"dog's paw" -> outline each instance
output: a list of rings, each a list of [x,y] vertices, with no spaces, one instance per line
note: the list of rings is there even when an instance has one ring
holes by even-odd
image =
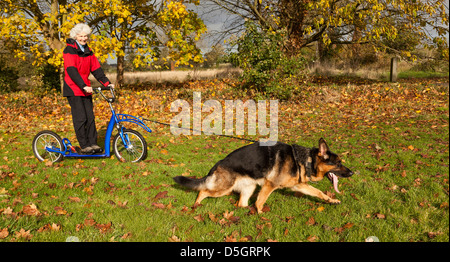
[[[331,204],[336,204],[336,205],[341,203],[341,201],[337,199],[331,199],[331,198],[327,201]]]

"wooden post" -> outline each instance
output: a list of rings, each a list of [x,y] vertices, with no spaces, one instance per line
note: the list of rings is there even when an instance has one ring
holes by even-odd
[[[396,82],[397,80],[397,69],[398,59],[397,57],[394,57],[392,58],[391,59],[390,77],[390,82]]]

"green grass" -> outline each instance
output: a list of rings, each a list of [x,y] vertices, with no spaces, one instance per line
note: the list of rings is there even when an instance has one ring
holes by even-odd
[[[427,71],[415,71],[407,70],[409,71],[405,71],[398,73],[398,78],[421,78],[440,77],[447,77],[449,76],[449,72],[445,72]]]
[[[330,205],[311,197],[299,196],[286,189],[274,191],[266,204],[271,210],[260,215],[254,214],[247,208],[238,208],[234,205],[238,199],[237,195],[205,199],[199,207],[192,209],[197,193],[176,185],[171,178],[181,174],[200,177],[206,175],[215,162],[247,142],[214,136],[174,136],[162,128],[156,128],[150,134],[138,128],[149,144],[148,159],[136,164],[119,162],[115,159],[66,159],[53,165],[37,162],[31,150],[31,140],[41,128],[38,124],[25,132],[4,129],[0,131],[0,218],[0,230],[7,228],[9,235],[0,241],[63,241],[70,236],[77,236],[82,242],[103,241],[134,242],[203,241],[220,242],[228,240],[260,242],[273,240],[281,242],[315,241],[326,242],[363,242],[368,236],[376,236],[383,242],[431,241],[436,242],[449,241],[448,192],[449,188],[448,113],[448,91],[438,91],[435,99],[429,99],[429,105],[441,100],[430,109],[423,104],[408,107],[409,99],[393,102],[366,103],[366,107],[358,108],[342,98],[339,104],[310,105],[314,113],[289,115],[291,111],[280,110],[281,131],[280,140],[307,146],[316,146],[318,139],[324,137],[333,151],[341,155],[346,165],[356,173],[350,178],[340,180],[339,188],[343,194],[335,196],[343,202],[339,205]],[[329,181],[325,180],[313,185],[323,191],[334,192]],[[27,215],[23,208],[33,203],[39,211],[39,215]],[[18,234],[22,229],[33,235],[28,240]],[[59,133],[63,137],[73,137],[73,132],[69,129]],[[351,101],[358,101],[358,92],[352,90]],[[253,205],[257,196],[253,196],[249,203]],[[421,86],[408,88],[423,91]],[[56,229],[50,230],[48,225],[55,225]],[[347,87],[333,87],[343,91]],[[296,109],[288,103],[286,107]],[[354,113],[353,117],[345,116]]]

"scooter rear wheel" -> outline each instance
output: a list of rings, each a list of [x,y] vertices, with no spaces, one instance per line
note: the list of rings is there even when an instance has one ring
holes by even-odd
[[[54,131],[45,130],[40,132],[35,136],[33,140],[32,145],[33,152],[36,158],[40,161],[44,161],[48,160],[52,162],[58,162],[62,160],[63,156],[62,154],[48,151],[47,148],[53,148],[54,150],[63,151],[64,147],[62,140],[59,135],[53,132]]]
[[[123,136],[126,141],[127,147],[126,147],[119,133],[114,137],[113,142],[113,150],[115,155],[120,161],[127,162],[138,162],[145,159],[147,156],[147,144],[145,138],[137,131],[129,129],[125,129],[123,132]]]

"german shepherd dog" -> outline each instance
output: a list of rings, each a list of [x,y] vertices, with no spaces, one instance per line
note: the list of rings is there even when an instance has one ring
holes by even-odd
[[[198,179],[180,176],[174,177],[175,182],[188,188],[199,191],[195,204],[196,207],[205,197],[219,197],[230,194],[234,191],[240,193],[238,207],[247,207],[249,199],[252,195],[257,185],[261,186],[255,205],[257,212],[261,213],[266,200],[273,191],[280,188],[289,188],[294,191],[319,198],[331,204],[340,204],[339,200],[332,198],[307,183],[311,181],[315,182],[322,180],[325,176],[329,178],[333,185],[336,192],[340,193],[338,189],[338,177],[351,177],[354,172],[342,165],[340,157],[329,150],[325,140],[320,138],[318,148],[307,148],[295,144],[291,145],[279,142],[272,146],[262,146],[257,142],[237,149],[218,162],[214,166],[205,177]]]

